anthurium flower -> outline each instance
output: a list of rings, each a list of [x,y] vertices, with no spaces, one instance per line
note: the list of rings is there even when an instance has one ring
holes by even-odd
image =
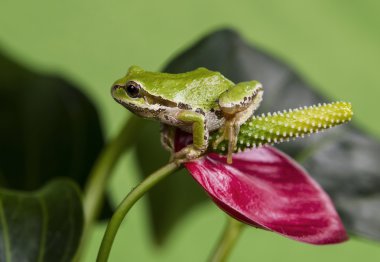
[[[203,188],[215,203],[224,211],[236,219],[249,225],[275,232],[292,239],[302,242],[319,245],[339,243],[349,239],[341,220],[328,196],[323,190],[299,164],[284,153],[271,146],[265,146],[233,154],[233,164],[227,164],[225,156],[211,152],[200,158],[183,164],[192,176]],[[263,129],[269,123],[274,132],[269,131],[267,136],[260,138],[254,135],[247,136],[246,132],[252,132],[252,129],[243,130],[243,136],[252,137],[250,146],[253,139],[258,139],[262,142],[267,142],[271,139],[277,142],[276,133],[281,137],[284,133],[277,133],[279,129],[288,133],[292,132],[283,128],[289,128],[299,132],[310,133],[311,128],[317,129],[332,127],[324,114],[332,114],[336,117],[342,117],[341,112],[333,112],[330,105],[326,105],[326,108],[305,108],[306,111],[298,110],[293,114],[276,116],[268,115],[269,118],[253,119],[262,123],[257,132],[264,135]],[[191,135],[178,130],[176,136],[176,151],[191,143]],[[298,123],[301,117],[303,126],[301,130]],[[291,123],[287,124],[285,118],[289,118]],[[348,119],[340,119],[338,123],[344,122]],[[337,106],[336,110],[342,110],[341,106]],[[337,123],[336,119],[331,123]],[[348,111],[350,117],[352,112]]]
[[[330,199],[320,186],[315,182],[301,166],[288,156],[273,147],[264,147],[256,149],[234,154],[234,162],[230,165],[226,164],[226,157],[211,153],[200,159],[186,163],[185,166],[192,176],[203,188],[219,207],[233,217],[247,224],[275,232],[298,241],[314,244],[329,244],[342,242],[348,238],[343,225]]]

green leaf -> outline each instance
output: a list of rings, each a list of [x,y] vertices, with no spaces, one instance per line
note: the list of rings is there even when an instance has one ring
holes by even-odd
[[[309,138],[281,144],[277,147],[299,160],[331,196],[340,214],[347,229],[353,234],[371,239],[380,240],[380,176],[380,142],[360,130],[353,124],[347,124],[319,135],[315,135]],[[165,72],[176,73],[189,71],[201,66],[220,72],[228,78],[235,82],[257,80],[262,83],[265,91],[264,99],[257,114],[279,111],[286,109],[312,105],[330,101],[311,87],[290,67],[257,48],[248,44],[235,32],[231,30],[222,30],[209,34],[172,60],[164,70]],[[192,204],[185,208],[191,209],[204,199],[195,197],[195,187],[185,181],[185,176],[178,176],[177,179],[183,179],[183,183],[177,182],[176,186],[168,185],[160,185],[162,193],[155,195],[155,199],[151,201],[151,205],[168,201],[172,201],[159,207],[160,212],[152,212],[155,227],[159,228],[165,219],[171,222],[170,226],[164,226],[166,231],[160,234],[168,234],[174,225],[185,215],[188,210],[178,213],[170,213],[180,205],[177,200],[177,192],[186,192],[188,199]]]
[[[0,117],[1,121],[0,130],[0,186],[11,189],[24,190],[34,190],[40,187],[55,177],[68,177],[73,179],[83,188],[92,167],[97,157],[104,145],[104,140],[98,115],[95,107],[89,99],[75,86],[59,77],[41,74],[32,71],[4,56],[0,53]],[[109,207],[106,213],[111,213]]]
[[[81,236],[83,225],[83,214],[80,191],[74,182],[67,179],[61,179],[50,183],[40,190],[33,192],[26,192],[3,189],[0,190],[0,261],[8,262],[23,261],[27,261],[31,262],[36,261],[42,262],[59,261],[71,261],[76,251]]]

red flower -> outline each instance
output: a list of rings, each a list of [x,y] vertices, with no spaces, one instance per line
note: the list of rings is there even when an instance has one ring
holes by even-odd
[[[223,210],[233,217],[247,224],[275,232],[298,241],[314,244],[330,244],[342,242],[348,239],[345,229],[329,197],[298,163],[282,152],[270,146],[238,153],[233,155],[233,165],[226,164],[226,158],[215,153],[210,153],[201,158],[185,163],[184,165],[196,181],[201,185],[216,204]],[[179,131],[176,148],[180,148],[189,143],[189,136]]]

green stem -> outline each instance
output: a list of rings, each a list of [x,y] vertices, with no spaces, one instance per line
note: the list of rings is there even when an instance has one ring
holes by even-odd
[[[132,144],[134,140],[134,136],[141,122],[137,117],[131,116],[126,122],[121,130],[118,134],[103,150],[99,156],[89,176],[89,178],[84,190],[83,205],[84,208],[85,222],[82,239],[74,261],[79,261],[83,249],[86,242],[92,226],[96,218],[98,217],[104,198],[105,191],[108,184],[108,180],[115,165],[121,156]]]
[[[228,221],[224,229],[224,231],[217,245],[211,258],[210,257],[210,262],[225,262],[232,249],[235,245],[241,233],[244,226],[242,223],[230,217],[228,217]]]
[[[138,128],[140,120],[132,115],[124,125],[122,129],[114,139],[108,144],[99,157],[90,175],[84,191],[84,199],[83,201],[86,225],[90,225],[99,214],[108,180],[112,171],[120,156],[128,149],[135,139],[133,136]]]
[[[124,218],[133,205],[150,189],[160,181],[180,167],[175,162],[171,162],[164,166],[155,172],[150,175],[144,180],[128,194],[118,207],[114,213],[108,225],[106,230],[98,253],[97,262],[107,262],[112,246],[114,239],[119,228]]]

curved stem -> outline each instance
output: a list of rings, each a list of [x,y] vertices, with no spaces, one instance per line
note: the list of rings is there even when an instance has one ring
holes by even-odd
[[[108,183],[106,183],[114,167],[122,153],[126,151],[134,140],[133,133],[136,133],[136,130],[140,122],[138,118],[131,116],[126,122],[121,130],[118,134],[106,147],[102,152],[94,166],[90,175],[84,191],[84,199],[83,201],[86,224],[91,224],[98,215],[100,211],[101,203],[102,205],[105,189]]]
[[[111,250],[114,239],[119,228],[124,218],[133,205],[150,189],[160,181],[167,176],[172,173],[180,167],[175,162],[171,162],[150,175],[144,180],[128,194],[118,207],[111,219],[108,225],[101,244],[97,258],[97,262],[103,262],[107,261]]]
[[[228,216],[228,220],[223,233],[210,259],[210,262],[221,262],[226,261],[227,258],[238,239],[241,234],[244,224]]]
[[[82,239],[75,258],[74,261],[79,261],[80,259],[81,253],[93,223],[99,214],[103,202],[105,190],[108,184],[107,182],[114,167],[122,154],[130,147],[134,140],[133,135],[139,127],[141,122],[137,117],[131,116],[126,122],[121,130],[118,134],[103,150],[100,154],[90,174],[84,190],[83,202],[85,221]]]

